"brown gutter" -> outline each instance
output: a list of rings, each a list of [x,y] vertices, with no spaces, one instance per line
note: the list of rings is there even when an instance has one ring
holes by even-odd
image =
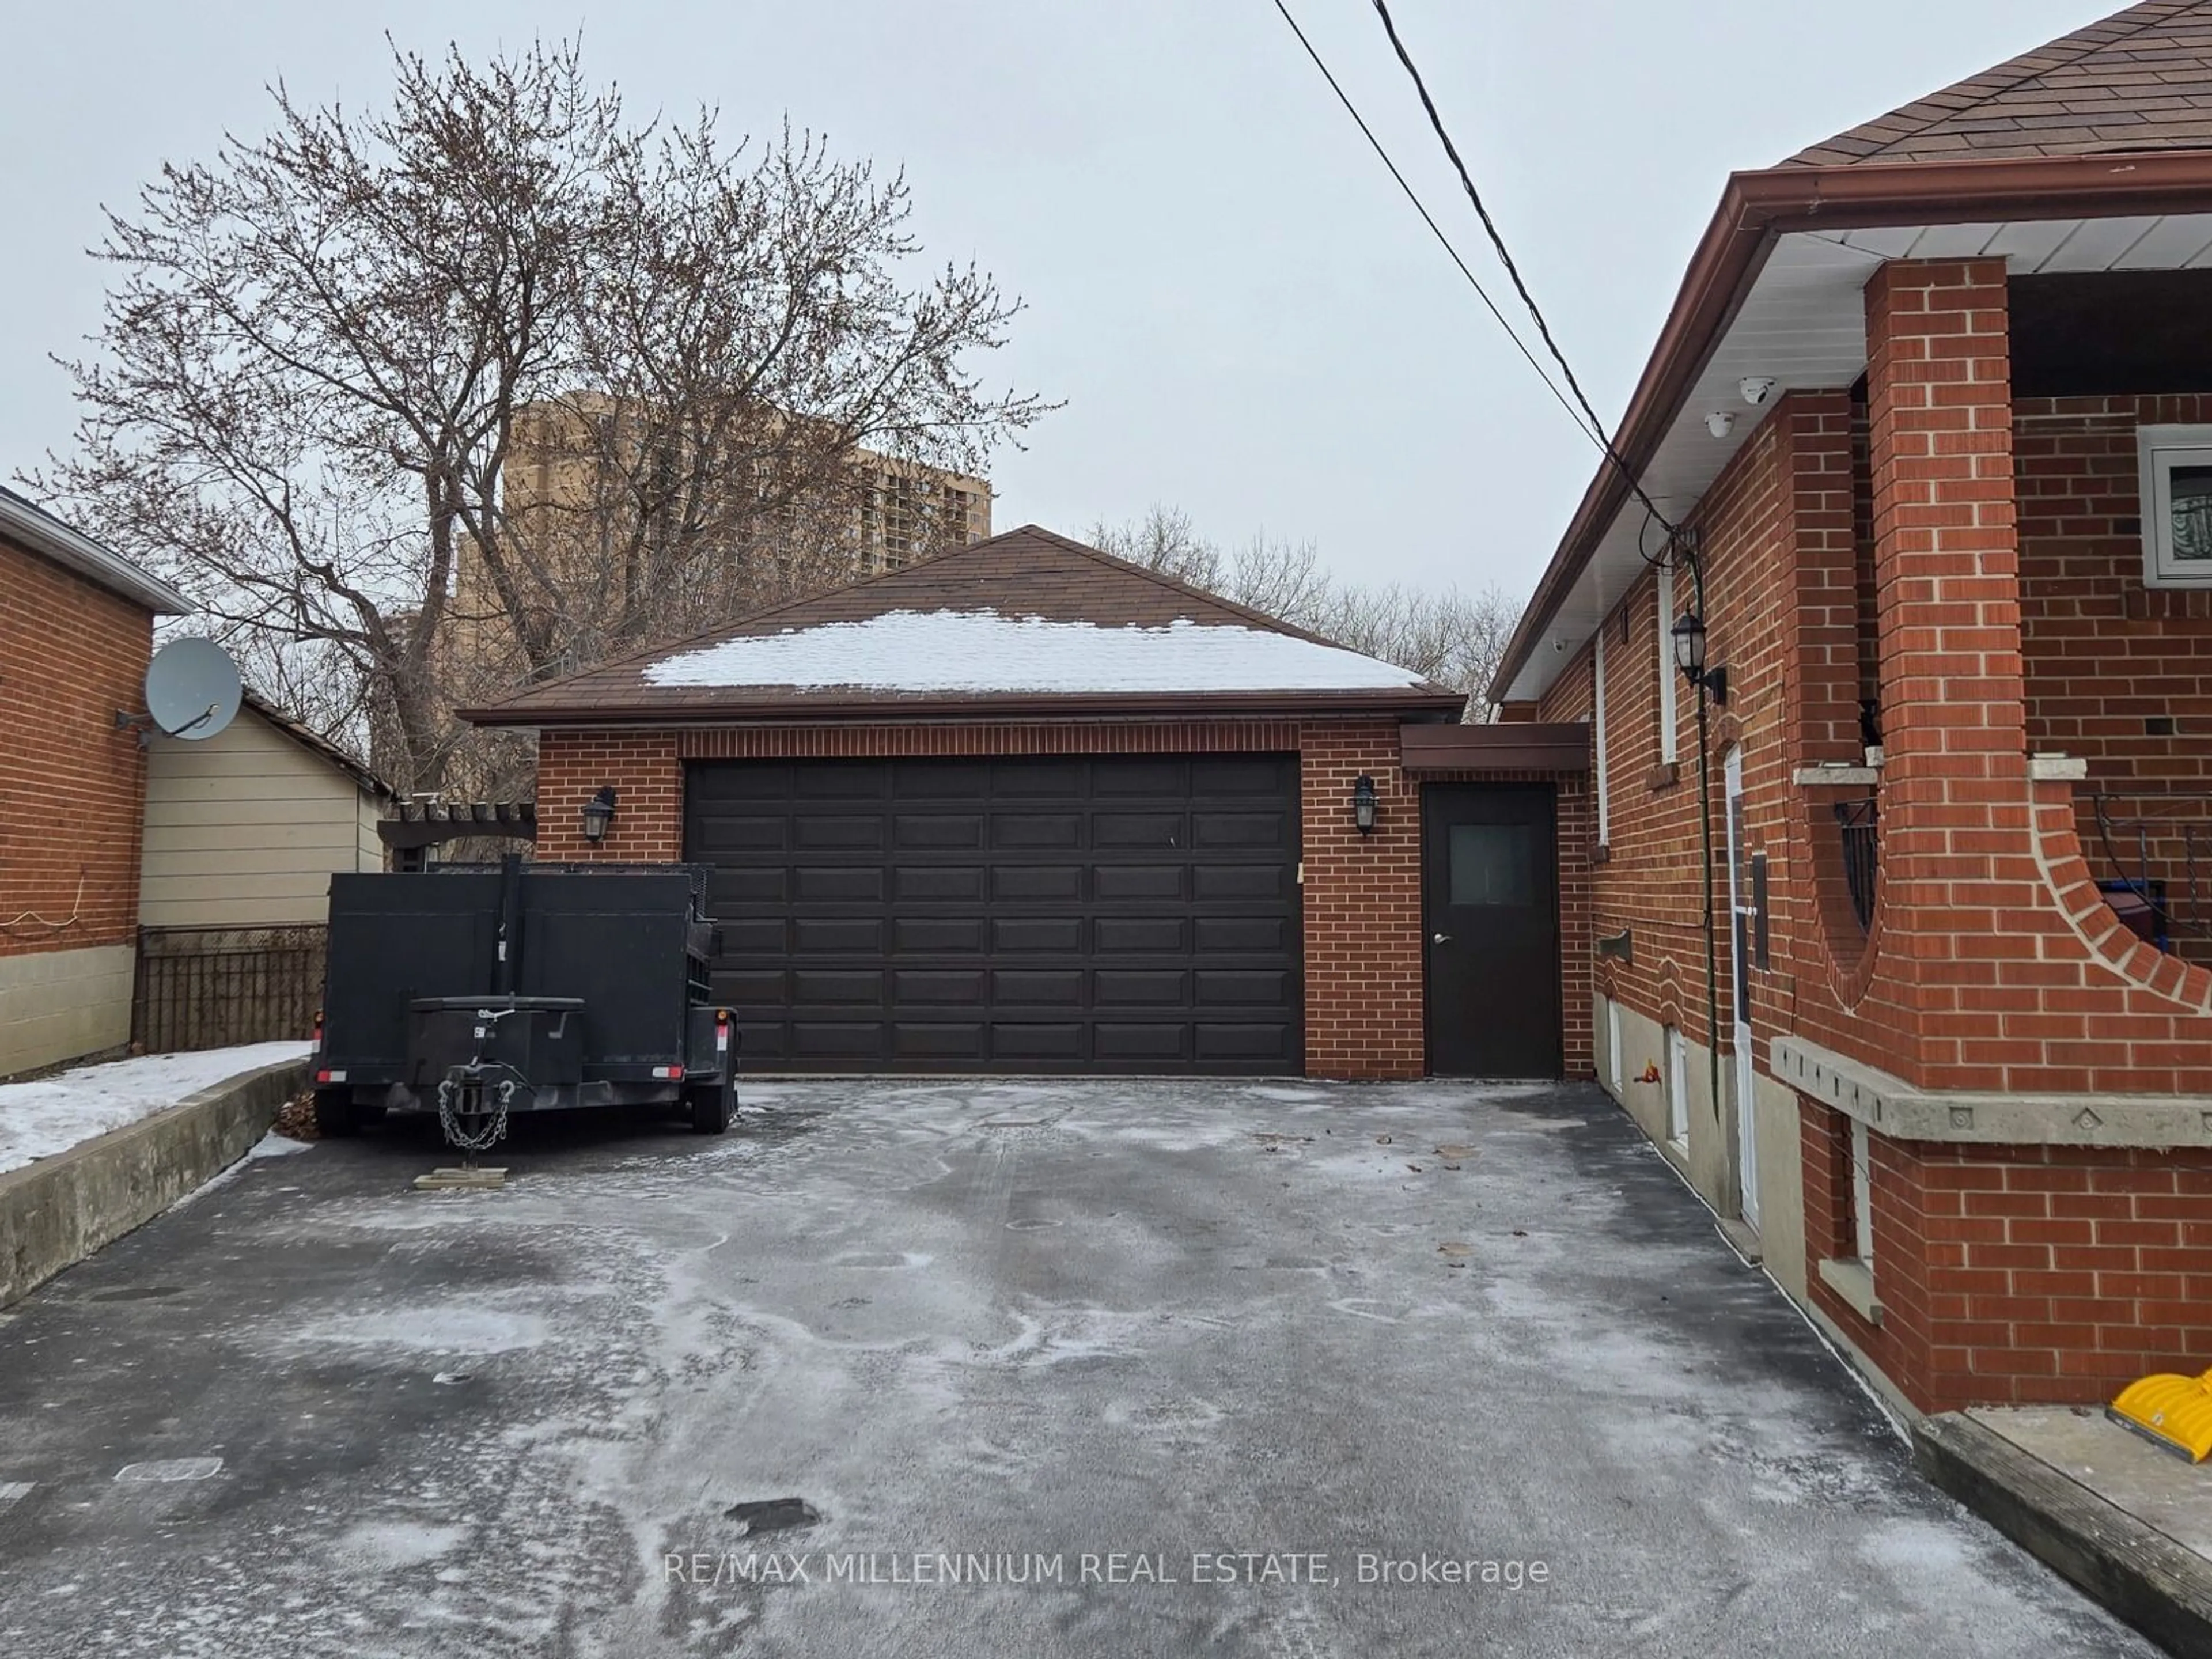
[[[2212,210],[2212,149],[2112,155],[1816,167],[1792,166],[1733,174],[1686,272],[1676,301],[1615,434],[1613,449],[1638,478],[1648,468],[1691,390],[1754,283],[1776,240],[1792,232],[2018,219],[2099,218]],[[1536,649],[1562,602],[1632,494],[1627,478],[1611,464],[1601,464],[1509,643],[1488,696],[1499,702]]]
[[[1194,720],[1221,715],[1296,716],[1428,714],[1456,720],[1467,702],[1464,695],[1437,687],[1304,693],[1281,692],[1097,694],[953,699],[884,696],[748,702],[591,701],[562,704],[514,703],[456,709],[457,717],[473,725],[503,727],[657,726],[668,727],[767,723],[780,725],[935,722],[975,723],[1125,719]]]

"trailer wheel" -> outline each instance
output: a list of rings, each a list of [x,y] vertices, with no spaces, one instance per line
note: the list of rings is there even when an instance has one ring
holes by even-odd
[[[689,1095],[691,1127],[695,1133],[710,1135],[720,1135],[726,1133],[730,1123],[729,1093],[726,1086],[719,1085],[691,1090]]]
[[[313,1094],[313,1116],[318,1136],[327,1139],[348,1137],[359,1133],[362,1119],[355,1108],[349,1090],[318,1090]]]

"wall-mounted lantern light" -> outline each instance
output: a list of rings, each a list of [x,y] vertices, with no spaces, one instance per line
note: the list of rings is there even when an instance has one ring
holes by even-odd
[[[1706,665],[1707,630],[1702,617],[1692,612],[1680,618],[1671,630],[1677,665],[1690,684],[1710,695],[1715,703],[1725,706],[1729,697],[1729,673],[1725,666]]]
[[[587,842],[597,844],[603,841],[616,811],[617,793],[611,786],[604,786],[582,806],[582,828],[584,836]]]
[[[1371,776],[1362,773],[1353,782],[1352,800],[1353,821],[1359,833],[1364,836],[1371,833],[1376,824],[1377,804],[1376,786]]]

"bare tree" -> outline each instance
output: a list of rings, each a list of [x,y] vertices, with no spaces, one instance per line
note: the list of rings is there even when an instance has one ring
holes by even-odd
[[[1477,593],[1340,583],[1330,577],[1312,543],[1287,543],[1259,535],[1229,556],[1201,535],[1181,509],[1155,504],[1143,519],[1117,526],[1101,522],[1088,533],[1092,545],[1149,568],[1158,569],[1214,593],[1469,695],[1468,720],[1486,721],[1496,715],[1486,696],[1522,606],[1495,583]]]
[[[1045,412],[1036,398],[984,391],[969,359],[998,346],[1019,306],[974,268],[908,281],[908,191],[787,131],[753,154],[720,144],[711,113],[678,131],[627,123],[617,97],[587,83],[575,48],[565,45],[471,65],[456,51],[439,64],[396,51],[391,106],[372,116],[300,106],[280,86],[269,137],[227,142],[212,163],[167,167],[94,252],[118,271],[93,357],[70,365],[82,410],[76,451],[29,483],[69,501],[97,533],[175,580],[251,658],[288,665],[273,684],[343,672],[354,688],[335,703],[373,711],[391,737],[390,766],[404,788],[439,787],[454,750],[455,664],[469,660],[509,681],[548,677],[743,605],[766,557],[789,558],[801,504],[828,526],[857,447],[970,465]],[[509,485],[522,465],[590,463],[591,487],[562,509]],[[501,650],[461,650],[456,626],[498,638]]]

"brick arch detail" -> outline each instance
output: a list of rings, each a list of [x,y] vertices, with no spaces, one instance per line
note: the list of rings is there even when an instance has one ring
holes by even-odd
[[[2068,927],[2095,965],[2133,988],[2177,1005],[2184,1012],[2212,1012],[2212,969],[2189,963],[2132,936],[2100,891],[2081,842],[2072,788],[2063,782],[2032,783],[2034,855],[2042,877]]]

